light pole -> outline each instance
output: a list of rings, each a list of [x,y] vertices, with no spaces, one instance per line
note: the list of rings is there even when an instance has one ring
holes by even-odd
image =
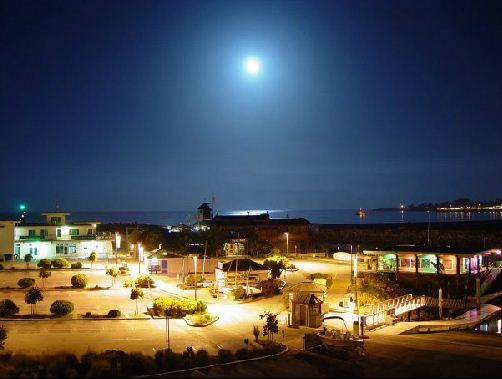
[[[119,233],[115,233],[115,253],[116,257],[115,262],[116,266],[118,266],[118,250],[120,249],[121,245],[121,236]]]
[[[170,326],[168,314],[168,313],[167,309],[165,312],[166,322],[166,336],[167,348],[169,351],[170,347]]]
[[[286,242],[286,256],[290,255],[289,254],[289,232],[285,232]]]
[[[141,243],[139,243],[137,244],[138,256],[138,274],[142,273],[141,272],[141,263],[143,251],[143,248]]]
[[[358,287],[357,280],[358,260],[358,253],[356,250],[356,254],[354,260],[354,270],[355,290],[355,308],[357,320],[357,328],[358,336],[360,333],[360,320],[359,316],[358,297]]]
[[[195,276],[194,274],[195,280],[195,301],[197,301],[197,257],[195,254],[193,258],[194,262],[194,266]]]

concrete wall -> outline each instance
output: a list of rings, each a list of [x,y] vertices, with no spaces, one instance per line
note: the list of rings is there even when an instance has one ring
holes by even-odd
[[[97,258],[100,259],[105,259],[107,255],[113,253],[111,241],[105,240],[92,240],[88,241],[16,241],[16,253],[19,248],[19,259],[23,260],[26,254],[32,254],[33,260],[63,258],[73,260],[84,260],[88,258],[91,252],[96,252]],[[57,246],[60,245],[62,253],[57,253]],[[75,252],[70,252],[72,247],[75,247]],[[63,253],[67,250],[67,254]]]
[[[52,239],[71,240],[70,229],[78,229],[78,235],[81,236],[89,235],[89,228],[92,232],[91,235],[96,234],[96,228],[91,225],[67,225],[69,226],[43,225],[44,226],[38,225],[40,226],[17,226],[15,229],[15,239],[19,240],[23,237],[28,237],[30,229],[35,231],[35,236],[41,236],[41,230],[47,231],[48,233],[47,239]],[[57,237],[57,231],[61,229],[61,237]]]

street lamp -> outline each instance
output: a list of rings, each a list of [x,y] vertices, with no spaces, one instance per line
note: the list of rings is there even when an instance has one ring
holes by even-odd
[[[137,244],[138,256],[138,274],[142,273],[141,272],[141,264],[143,252],[143,248],[141,243],[139,243]]]
[[[359,316],[358,297],[358,285],[357,280],[358,260],[358,252],[357,250],[354,259],[354,270],[355,290],[355,308],[357,319],[357,330],[358,336],[360,333],[360,320]]]
[[[197,255],[194,255],[193,259],[194,261],[194,266],[195,276],[194,274],[195,280],[195,301],[197,301]]]
[[[286,256],[290,255],[289,254],[289,232],[285,232],[286,242]]]
[[[119,233],[115,233],[115,248],[116,262],[115,262],[117,267],[118,263],[118,250],[120,249],[121,245],[121,235]]]

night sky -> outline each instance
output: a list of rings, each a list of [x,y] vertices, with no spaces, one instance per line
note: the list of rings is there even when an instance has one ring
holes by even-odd
[[[501,196],[502,174],[502,2],[380,1],[267,1],[263,2],[211,1],[4,1],[0,1],[0,211],[10,211],[22,200],[37,210],[52,208],[56,203],[67,210],[189,210],[215,195],[219,209],[309,209],[396,206],[403,203],[449,200],[461,197],[484,200]],[[243,73],[243,60],[250,55],[260,58],[263,70],[254,78]]]

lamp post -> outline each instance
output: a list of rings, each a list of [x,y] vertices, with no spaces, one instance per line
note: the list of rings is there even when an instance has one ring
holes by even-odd
[[[194,266],[195,276],[194,274],[195,280],[195,301],[197,301],[197,257],[195,254],[193,258],[194,262]]]
[[[138,274],[142,273],[141,272],[141,263],[143,251],[143,248],[141,243],[139,243],[137,244],[138,256]]]
[[[118,265],[118,250],[120,249],[121,245],[121,236],[119,233],[115,233],[115,257],[116,255],[115,263],[117,267]]]
[[[358,287],[357,280],[358,260],[358,253],[356,250],[356,254],[354,258],[354,270],[355,290],[355,308],[357,320],[357,333],[359,337],[360,331],[360,320],[359,316],[358,297]]]
[[[285,232],[286,242],[286,256],[290,255],[289,254],[289,232]]]
[[[166,321],[166,336],[167,348],[169,351],[170,347],[170,325],[169,321],[170,319],[168,316],[168,312],[166,309],[165,313]]]

